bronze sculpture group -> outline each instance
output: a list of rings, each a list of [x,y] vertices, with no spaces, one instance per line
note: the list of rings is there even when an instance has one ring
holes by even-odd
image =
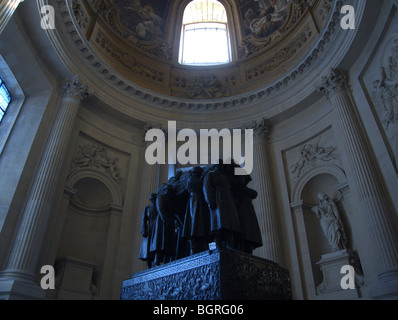
[[[177,171],[176,175],[158,189],[157,193],[151,193],[150,198],[151,204],[144,209],[141,227],[141,231],[143,238],[139,258],[147,263],[148,268],[175,260],[207,250],[209,243],[214,242],[218,248],[227,248],[239,250],[251,254],[255,248],[262,246],[261,234],[256,215],[252,202],[257,196],[257,192],[246,185],[251,181],[250,175],[234,175],[235,164],[226,164],[219,160],[220,163],[203,168],[199,166],[194,167],[188,171]]]

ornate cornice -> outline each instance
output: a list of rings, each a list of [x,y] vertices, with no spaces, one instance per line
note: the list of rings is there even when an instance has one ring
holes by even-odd
[[[292,85],[299,84],[299,80],[310,71],[319,60],[324,60],[324,56],[335,42],[335,38],[340,32],[340,9],[348,0],[335,1],[327,25],[321,33],[319,38],[306,57],[287,74],[279,80],[263,88],[234,96],[216,99],[202,100],[194,100],[179,98],[157,93],[143,88],[122,77],[103,61],[87,41],[78,27],[74,17],[71,2],[67,0],[38,0],[42,3],[56,4],[60,19],[58,28],[62,29],[62,37],[65,33],[69,38],[69,44],[74,55],[78,55],[83,63],[90,69],[90,77],[95,80],[97,85],[102,81],[105,85],[135,102],[141,105],[145,105],[154,110],[179,110],[184,112],[206,113],[213,110],[217,111],[236,110],[255,104],[260,104],[266,99],[277,94]],[[54,35],[49,35],[51,40],[59,41],[58,45],[61,49],[62,38],[57,39]],[[344,36],[343,41],[348,45],[352,38]],[[68,61],[67,65],[74,68],[73,64]],[[67,54],[63,53],[63,58],[68,59]],[[152,119],[156,119],[156,115],[152,115]],[[57,35],[61,36],[59,30]]]

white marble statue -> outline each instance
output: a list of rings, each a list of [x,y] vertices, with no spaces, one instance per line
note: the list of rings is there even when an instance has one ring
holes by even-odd
[[[325,235],[333,252],[335,252],[346,248],[347,240],[345,233],[343,224],[339,214],[338,209],[335,203],[329,196],[322,192],[318,193],[319,205],[312,208],[312,210],[317,216],[320,220],[320,224]]]

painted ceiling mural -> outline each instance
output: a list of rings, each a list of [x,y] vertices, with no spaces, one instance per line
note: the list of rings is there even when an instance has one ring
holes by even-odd
[[[163,38],[163,31],[165,27],[165,23],[170,1],[148,0],[114,0],[113,4],[118,11],[120,22],[140,40],[147,41],[153,41],[158,37]]]
[[[211,68],[192,68],[179,64],[178,59],[180,32],[175,29],[177,16],[181,17],[184,4],[190,3],[186,0],[71,0],[74,16],[83,33],[96,51],[102,56],[105,61],[124,77],[144,87],[162,94],[191,99],[214,99],[228,97],[259,88],[277,79],[296,64],[308,51],[319,36],[320,32],[332,16],[330,12],[333,7],[334,0],[222,0],[227,8],[238,11],[229,16],[231,25],[235,28],[231,38],[232,54],[232,61],[227,68],[215,66]]]
[[[242,17],[246,36],[250,34],[263,38],[268,36],[279,30],[283,25],[288,15],[288,6],[291,0],[239,0]]]
[[[123,26],[127,29],[129,34],[134,37],[139,41],[153,41],[157,38],[163,38],[167,20],[167,15],[169,11],[172,0],[88,0],[98,8],[115,9],[114,12]],[[253,35],[259,38],[266,38],[279,30],[284,24],[289,13],[289,5],[292,0],[235,0],[240,3],[238,4],[243,23],[243,37]]]

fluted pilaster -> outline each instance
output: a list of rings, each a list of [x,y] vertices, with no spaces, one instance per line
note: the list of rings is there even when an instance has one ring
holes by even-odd
[[[253,183],[254,189],[258,192],[258,196],[254,201],[261,231],[263,240],[263,246],[258,249],[262,257],[273,261],[279,263],[281,262],[280,246],[278,234],[278,225],[277,223],[275,197],[273,189],[268,140],[269,130],[269,126],[264,119],[263,121],[254,124],[253,159]]]
[[[334,69],[317,85],[317,89],[327,97],[337,114],[338,125],[341,132],[346,153],[351,165],[349,174],[359,194],[366,224],[369,228],[370,236],[362,241],[371,241],[369,248],[373,245],[375,249],[375,259],[377,260],[379,281],[371,293],[376,298],[398,295],[398,236],[394,218],[394,209],[379,168],[375,161],[366,136],[363,131],[361,122],[356,112],[352,97],[349,90],[348,77],[345,73],[339,70]]]
[[[150,193],[157,192],[158,187],[159,173],[159,164],[149,165],[144,158],[143,169],[143,178],[141,182],[142,187],[141,190],[141,194],[140,209],[144,209],[145,206],[149,205],[150,201],[149,200]],[[152,129],[153,126],[147,123],[144,128],[144,135],[148,130]],[[152,142],[144,141],[144,147],[147,148]],[[146,154],[144,149],[142,154]]]
[[[18,6],[20,2],[23,2],[23,0],[2,0],[0,3],[0,34],[2,33],[5,27],[11,18],[14,12]]]
[[[59,183],[59,179],[64,160],[77,113],[80,106],[80,102],[88,97],[88,91],[82,84],[79,78],[76,76],[66,81],[63,87],[63,95],[58,113],[54,122],[37,171],[33,180],[21,217],[16,236],[14,240],[10,254],[8,258],[6,270],[2,272],[2,278],[12,278],[10,279],[35,281],[35,271],[48,220],[52,206],[56,189]]]

